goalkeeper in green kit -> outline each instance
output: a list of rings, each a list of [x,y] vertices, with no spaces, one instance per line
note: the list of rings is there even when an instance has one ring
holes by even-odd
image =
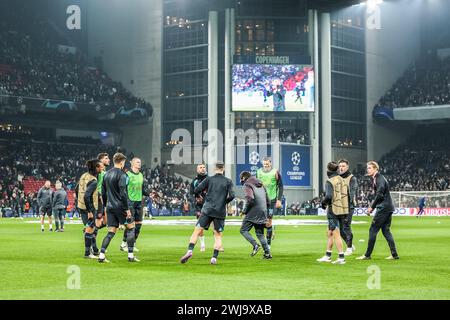
[[[263,160],[263,167],[258,170],[256,176],[263,184],[266,189],[270,201],[270,205],[268,217],[268,221],[266,225],[267,231],[267,242],[270,249],[271,242],[274,237],[274,229],[272,225],[272,218],[275,212],[277,212],[281,209],[282,205],[281,201],[283,194],[283,183],[279,171],[272,166],[272,159],[266,156]]]
[[[143,218],[143,195],[149,196],[143,174],[140,172],[141,168],[141,160],[135,157],[131,161],[131,169],[126,173],[128,176],[128,183],[127,187],[129,207],[135,223],[135,240],[137,241],[139,235],[141,230]],[[127,252],[127,233],[131,231],[125,229],[122,243],[119,250]],[[139,251],[135,246],[133,251]]]

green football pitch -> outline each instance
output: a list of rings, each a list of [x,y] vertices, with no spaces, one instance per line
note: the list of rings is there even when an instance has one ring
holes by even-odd
[[[394,217],[392,228],[401,260],[391,261],[383,259],[390,254],[386,242],[380,231],[372,260],[366,261],[355,260],[366,248],[370,218],[357,216],[354,221],[367,222],[353,225],[356,253],[348,258],[345,265],[320,264],[315,260],[324,254],[326,225],[280,225],[276,227],[276,237],[272,244],[273,261],[262,260],[262,251],[256,257],[250,257],[251,247],[239,233],[239,226],[226,225],[224,236],[224,252],[220,254],[217,265],[209,265],[212,252],[213,239],[211,231],[206,232],[206,252],[199,252],[199,246],[195,247],[194,256],[185,264],[180,264],[179,259],[185,252],[193,227],[185,225],[145,225],[138,241],[140,263],[129,263],[125,252],[119,251],[122,234],[116,235],[108,249],[107,257],[112,263],[100,264],[95,260],[83,259],[83,247],[82,226],[78,224],[67,224],[65,233],[49,233],[47,225],[45,232],[41,233],[39,224],[31,223],[36,220],[0,219],[0,299],[164,299],[175,300],[198,299],[433,299],[450,299],[450,217]],[[326,221],[323,217],[296,217],[291,219],[310,219]],[[99,246],[106,233],[104,229],[99,232]]]

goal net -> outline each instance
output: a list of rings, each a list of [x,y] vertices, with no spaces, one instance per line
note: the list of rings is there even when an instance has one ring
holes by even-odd
[[[413,215],[417,214],[418,209],[421,199],[425,198],[425,215],[450,215],[450,191],[403,191],[399,192],[391,192],[391,196],[394,203],[395,208],[402,208],[409,209],[409,213]]]

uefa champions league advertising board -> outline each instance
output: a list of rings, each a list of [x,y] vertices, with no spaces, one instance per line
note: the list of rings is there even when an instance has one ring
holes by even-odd
[[[240,180],[239,176],[242,171],[249,171],[252,175],[256,175],[257,170],[262,167],[262,162],[265,157],[271,157],[272,153],[272,145],[264,144],[255,145],[240,145],[236,146],[236,178],[235,183],[240,186]]]
[[[310,146],[288,145],[280,145],[281,157],[281,173],[284,186],[301,187],[311,187],[310,170]]]

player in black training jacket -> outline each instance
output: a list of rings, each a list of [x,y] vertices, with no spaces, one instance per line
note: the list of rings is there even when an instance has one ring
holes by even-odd
[[[197,165],[197,175],[192,181],[190,187],[190,192],[195,198],[195,211],[197,220],[200,218],[201,212],[206,196],[206,190],[199,194],[195,196],[194,190],[203,180],[207,178],[206,165],[202,163]],[[205,251],[205,238],[203,229],[199,235],[200,245],[200,251]]]
[[[125,225],[128,230],[127,236],[128,256],[128,262],[136,262],[140,261],[134,256],[135,231],[134,233],[135,224],[133,220],[133,217],[129,208],[127,188],[128,180],[128,176],[123,170],[127,158],[122,153],[116,153],[113,157],[114,168],[110,169],[104,176],[102,184],[102,196],[103,202],[106,206],[108,233],[102,242],[102,246],[98,261],[101,262],[110,262],[105,258],[105,253],[120,224]]]
[[[207,230],[212,222],[214,225],[214,236],[215,240],[213,256],[211,259],[211,264],[217,264],[217,259],[219,251],[222,246],[222,236],[225,224],[226,210],[226,205],[235,198],[235,194],[233,190],[233,185],[232,181],[224,176],[224,164],[220,162],[216,164],[215,175],[204,179],[202,183],[194,189],[194,194],[198,195],[205,190],[207,190],[205,202],[201,211],[201,215],[198,221],[191,237],[187,252],[180,260],[181,264],[187,262],[190,257],[192,257],[192,253],[200,233],[204,230]]]
[[[368,210],[368,216],[376,209],[376,213],[371,224],[369,235],[368,247],[365,255],[355,258],[359,260],[366,260],[370,259],[376,240],[377,234],[381,228],[383,235],[387,241],[392,255],[386,258],[388,260],[395,260],[399,258],[393,236],[390,229],[394,207],[390,194],[389,185],[385,177],[379,173],[379,165],[374,161],[369,161],[367,164],[367,175],[371,177],[373,181],[373,186],[375,193],[375,198]]]

